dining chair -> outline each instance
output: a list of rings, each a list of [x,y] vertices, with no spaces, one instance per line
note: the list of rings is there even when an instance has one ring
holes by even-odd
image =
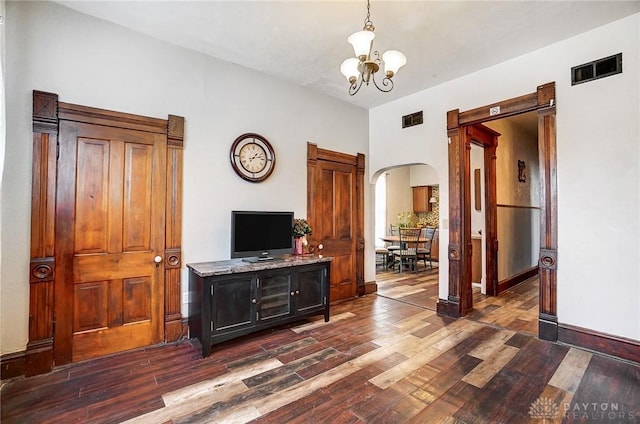
[[[376,267],[381,264],[383,267],[383,269],[386,269],[389,264],[390,260],[389,258],[390,254],[389,250],[385,247],[376,247],[375,251],[376,259]]]
[[[426,260],[429,259],[429,266],[432,270],[433,267],[432,262],[432,251],[433,241],[437,232],[437,228],[426,227],[422,229],[422,240],[417,250],[417,254],[418,260],[422,260],[426,269]]]
[[[394,261],[398,260],[399,268],[399,272],[402,273],[404,264],[411,266],[415,272],[417,270],[417,264],[418,258],[417,253],[418,245],[420,242],[420,237],[421,229],[417,228],[399,228],[400,249],[392,251],[393,255]]]
[[[387,266],[391,269],[394,265],[393,251],[400,250],[400,245],[398,244],[392,244],[385,247],[389,251],[388,262]],[[398,236],[399,234],[398,230],[399,226],[391,224],[389,226],[389,235],[394,236]]]

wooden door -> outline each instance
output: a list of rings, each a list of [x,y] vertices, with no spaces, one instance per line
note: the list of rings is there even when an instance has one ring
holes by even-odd
[[[323,244],[322,254],[333,258],[331,267],[330,284],[330,301],[352,298],[364,292],[364,242],[362,232],[363,211],[362,202],[363,194],[361,190],[364,170],[364,155],[352,156],[320,149],[314,145],[308,144],[308,218],[313,230],[310,242],[315,245]]]
[[[70,354],[72,362],[160,342],[163,338],[163,294],[166,162],[167,135],[134,130],[61,120],[59,133],[60,147],[56,223],[56,261],[59,265],[56,281],[56,302],[57,330],[55,340],[56,363],[66,363]]]

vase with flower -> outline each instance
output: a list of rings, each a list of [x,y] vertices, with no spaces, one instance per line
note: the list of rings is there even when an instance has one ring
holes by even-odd
[[[294,255],[301,255],[304,253],[304,249],[308,243],[305,236],[312,234],[312,230],[306,219],[294,219],[294,223],[292,231],[295,243],[294,246]]]

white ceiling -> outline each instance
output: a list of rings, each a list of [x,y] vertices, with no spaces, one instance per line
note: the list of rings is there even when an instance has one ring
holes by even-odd
[[[60,1],[63,5],[163,40],[296,83],[365,108],[371,108],[537,49],[640,11],[640,0],[628,1],[381,1],[373,0],[371,4],[371,19],[376,26],[374,48],[382,52],[389,49],[401,50],[409,60],[394,79],[395,87],[391,93],[381,93],[373,87],[364,87],[353,98],[347,94],[348,84],[338,69],[342,61],[354,54],[346,36],[361,29],[366,15],[366,1],[267,1]]]

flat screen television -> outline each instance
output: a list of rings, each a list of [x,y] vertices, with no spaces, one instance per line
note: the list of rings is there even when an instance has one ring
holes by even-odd
[[[294,242],[292,230],[294,221],[294,212],[258,211],[232,211],[231,220],[231,258],[243,258],[248,261],[267,260],[280,256],[293,253],[293,246]]]

